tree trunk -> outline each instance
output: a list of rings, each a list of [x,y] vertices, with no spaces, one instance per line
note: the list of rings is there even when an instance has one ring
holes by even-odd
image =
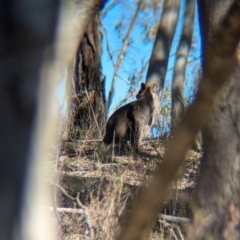
[[[239,196],[240,186],[240,123],[240,106],[239,102],[240,82],[240,74],[239,57],[238,64],[228,82],[224,87],[217,99],[211,119],[207,125],[203,130],[203,147],[204,151],[201,163],[199,182],[196,192],[196,211],[195,211],[192,231],[189,232],[188,239],[219,239],[240,239],[240,200]],[[218,1],[199,0],[199,7],[203,45],[202,47],[203,53],[205,53],[211,39],[219,24],[231,5],[234,1],[230,0],[226,1],[222,0]],[[205,62],[207,57],[203,54],[203,75],[207,68]],[[227,48],[229,46],[221,46]],[[221,69],[216,70],[221,72]]]
[[[100,59],[101,57],[101,34],[99,28],[99,16],[96,16],[90,23],[84,36],[80,44],[76,55],[74,71],[74,95],[72,96],[73,106],[72,123],[70,133],[70,138],[74,139],[76,138],[80,139],[91,138],[101,138],[106,122],[106,105],[104,93],[104,79],[102,76]]]
[[[180,0],[165,0],[164,3],[162,14],[157,33],[153,48],[151,57],[149,63],[149,67],[147,72],[146,83],[156,83],[158,91],[154,93],[154,102],[156,110],[156,115],[155,113],[154,122],[160,116],[161,106],[161,102],[166,73],[167,72],[168,60],[173,38],[175,32],[176,26],[178,20],[180,5]]]
[[[183,87],[184,87],[185,72],[187,64],[188,55],[190,50],[192,39],[194,21],[195,5],[195,0],[187,0],[186,3],[185,10],[183,27],[182,34],[178,47],[173,76],[172,83],[172,105],[171,120],[171,124],[172,130],[182,117],[184,112],[184,91]]]
[[[30,153],[30,149],[34,140],[34,126],[37,110],[38,112],[38,93],[42,71],[41,72],[44,59],[49,63],[53,58],[53,45],[59,7],[59,0],[30,1],[14,0],[0,1],[0,44],[1,48],[0,61],[0,120],[0,193],[0,239],[22,239],[20,228],[24,225],[20,215],[24,196],[26,189],[26,177],[28,173],[30,162]]]

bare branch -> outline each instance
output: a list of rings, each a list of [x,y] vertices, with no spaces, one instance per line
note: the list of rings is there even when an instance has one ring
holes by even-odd
[[[121,100],[119,102],[111,111],[109,115],[111,115],[111,112],[113,112],[126,102],[128,99],[135,95],[136,96],[137,95],[137,91],[133,91],[135,92],[131,92],[128,94]]]
[[[84,212],[84,210],[82,209],[66,208],[56,208],[56,210],[58,213],[62,213],[67,214],[65,213],[70,214],[78,214],[82,215]],[[47,207],[44,207],[42,208],[50,211],[54,211],[53,207],[49,207],[45,206]]]
[[[68,193],[64,188],[59,185],[55,183],[50,182],[50,184],[57,188],[61,191],[63,195],[74,201],[75,201],[75,198],[68,194]]]
[[[114,62],[112,53],[111,53],[109,41],[108,34],[107,30],[103,24],[101,24],[104,31],[105,32],[106,42],[107,51],[113,66],[114,66]]]
[[[176,223],[187,224],[191,221],[190,220],[189,218],[179,217],[169,215],[163,214],[159,214],[159,218],[162,220],[172,223]]]
[[[129,41],[129,37],[134,25],[137,18],[143,2],[145,0],[139,0],[135,13],[131,21],[127,32],[124,38],[122,46],[118,56],[116,64],[114,67],[114,75],[111,83],[111,87],[109,91],[107,108],[109,111],[110,105],[111,105],[114,93],[114,88],[116,79],[116,75],[118,72],[126,52],[127,46]]]
[[[61,225],[61,220],[59,215],[57,211],[57,205],[56,201],[57,203],[56,194],[56,189],[54,189],[53,192],[53,204],[54,212],[55,214],[59,224]]]
[[[135,89],[131,83],[127,80],[120,76],[121,75],[116,74],[117,75],[115,76],[119,78],[130,86],[130,88],[134,88]]]
[[[70,196],[66,190],[58,184],[54,183],[51,182],[51,184],[60,190],[64,195],[65,196],[74,201],[77,203],[78,207],[82,208],[81,209],[77,209],[61,208],[57,208],[55,205],[52,209],[52,207],[46,207],[47,209],[52,210],[54,211],[56,216],[59,221],[60,225],[61,223],[61,222],[59,218],[58,213],[64,213],[79,214],[83,214],[84,216],[85,221],[88,228],[92,236],[93,234],[93,224],[92,226],[90,219],[89,221],[88,211],[86,207],[82,204],[79,198],[80,194],[79,192],[78,192],[76,197],[74,197]]]
[[[108,12],[108,11],[114,7],[118,2],[118,0],[113,0],[109,5],[105,7],[101,13],[102,17],[106,17],[105,16]]]
[[[85,207],[81,202],[79,198],[80,197],[80,193],[78,191],[76,198],[75,198],[78,206],[83,209],[85,209]]]

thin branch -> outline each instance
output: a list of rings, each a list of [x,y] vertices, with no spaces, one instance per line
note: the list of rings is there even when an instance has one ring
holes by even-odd
[[[114,75],[119,78],[130,86],[130,87],[135,89],[131,83],[130,82],[119,75],[117,74]]]
[[[179,234],[181,238],[181,240],[184,240],[184,238],[180,229],[178,225],[177,228]]]
[[[63,195],[67,197],[71,200],[75,201],[75,198],[68,194],[68,193],[64,188],[57,184],[52,182],[50,182],[50,184],[57,188],[61,191]]]
[[[191,221],[190,220],[189,218],[181,217],[174,216],[163,214],[159,214],[159,218],[162,220],[165,220],[166,222],[175,223],[187,224]]]
[[[83,209],[69,208],[56,208],[56,210],[58,213],[69,214],[80,214],[80,215],[84,214],[84,210]],[[46,206],[42,208],[47,210],[51,211],[54,211],[54,209],[55,208]]]
[[[114,67],[114,75],[111,83],[111,87],[109,91],[107,109],[109,110],[111,104],[113,99],[115,82],[116,80],[116,75],[118,72],[122,62],[125,54],[126,52],[127,46],[129,41],[129,37],[134,25],[137,18],[143,2],[145,0],[139,0],[137,7],[137,8],[133,17],[131,21],[130,25],[126,34],[124,38],[124,40],[120,51],[118,56],[116,64]]]
[[[130,87],[133,88],[134,92],[131,92],[129,87],[128,93],[113,109],[112,111],[114,111],[119,107],[124,104],[127,100],[137,94],[137,91],[135,86],[134,86],[129,82]],[[148,65],[149,59],[142,65],[142,66],[138,73],[136,74],[138,75],[137,79],[141,79],[143,74],[143,73]],[[120,75],[116,75],[120,78],[124,81],[125,80],[121,78]]]
[[[67,197],[72,200],[76,202],[78,207],[82,208],[80,209],[61,208],[57,208],[54,203],[54,207],[43,207],[53,211],[54,211],[57,218],[60,224],[61,224],[61,221],[58,215],[58,213],[67,213],[76,214],[80,214],[84,215],[84,218],[88,229],[89,229],[91,236],[93,236],[94,232],[94,228],[89,218],[88,213],[87,207],[84,206],[81,202],[79,197],[80,195],[80,193],[78,192],[76,197],[75,198],[69,195],[67,191],[64,188],[57,184],[51,182],[52,185],[57,188]]]
[[[106,41],[106,45],[107,51],[113,66],[114,68],[114,63],[113,56],[110,49],[109,39],[107,30],[103,24],[102,23],[102,27],[105,33]]]
[[[53,189],[53,204],[54,212],[58,221],[59,225],[63,225],[61,223],[61,221],[60,217],[57,211],[57,207],[56,200],[57,202],[56,195],[56,189]]]
[[[76,198],[75,199],[77,203],[77,204],[80,208],[85,209],[85,207],[81,202],[79,196],[80,198],[80,194],[78,191]]]
[[[80,194],[78,191],[76,198],[77,205],[80,207],[84,210],[84,218],[87,226],[90,232],[90,235],[93,236],[94,232],[94,228],[92,224],[91,223],[90,218],[89,220],[88,208],[84,206],[81,202],[79,197],[80,195]]]
[[[192,59],[187,61],[187,64],[190,64],[196,61],[199,61],[202,57],[202,55],[201,55],[197,57],[195,57]],[[175,65],[169,68],[168,69],[167,71],[170,71],[174,69]]]
[[[139,77],[139,79],[141,79],[143,74],[149,63],[149,59],[146,61],[145,62],[142,66],[142,67],[138,73]]]
[[[81,203],[81,201],[79,199],[80,193],[78,192],[76,197],[74,197],[68,194],[68,193],[64,188],[59,185],[55,183],[50,182],[50,184],[51,184],[55,187],[59,189],[63,194],[65,196],[74,201],[76,201],[76,202],[78,206],[79,207],[83,209],[87,208]]]
[[[95,227],[91,224],[90,218],[89,220],[88,208],[85,208],[84,215],[85,221],[88,228],[90,232],[90,235],[93,236],[94,235],[94,231]]]
[[[118,0],[113,0],[110,4],[103,9],[101,13],[102,17],[103,18],[104,18],[106,14],[107,14],[109,10],[113,8],[118,2]]]
[[[124,104],[127,100],[135,95],[137,95],[137,91],[133,91],[135,92],[131,92],[125,96],[122,100],[120,100],[116,106],[112,108],[114,109],[108,114],[111,115],[111,113],[117,110],[120,106]]]

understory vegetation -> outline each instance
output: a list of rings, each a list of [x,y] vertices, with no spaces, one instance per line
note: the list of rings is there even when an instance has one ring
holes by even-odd
[[[134,198],[141,189],[142,186],[146,186],[151,178],[151,174],[157,165],[161,166],[164,152],[164,147],[170,136],[166,133],[161,136],[148,138],[142,140],[139,153],[123,152],[119,151],[118,146],[104,146],[101,139],[95,139],[63,141],[59,150],[59,159],[52,168],[57,172],[56,177],[50,181],[54,191],[55,207],[54,211],[58,220],[59,228],[59,234],[62,239],[114,239],[131,206],[134,202]],[[148,239],[185,239],[185,232],[184,228],[188,223],[192,215],[191,208],[196,180],[198,173],[201,150],[197,149],[193,147],[188,153],[185,161],[182,165],[179,173],[172,186],[171,194],[165,202],[164,207],[157,215],[157,216],[148,232]]]

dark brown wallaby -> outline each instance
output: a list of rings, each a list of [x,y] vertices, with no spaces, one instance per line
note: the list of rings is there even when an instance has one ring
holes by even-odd
[[[150,85],[141,83],[141,88],[136,96],[138,100],[129,103],[123,106],[114,112],[109,119],[106,126],[106,132],[105,136],[103,140],[105,144],[111,144],[115,139],[115,143],[125,143],[130,140],[132,146],[137,152],[139,142],[145,126],[151,126],[152,124],[154,109],[154,105],[152,93],[152,90],[155,84]]]

